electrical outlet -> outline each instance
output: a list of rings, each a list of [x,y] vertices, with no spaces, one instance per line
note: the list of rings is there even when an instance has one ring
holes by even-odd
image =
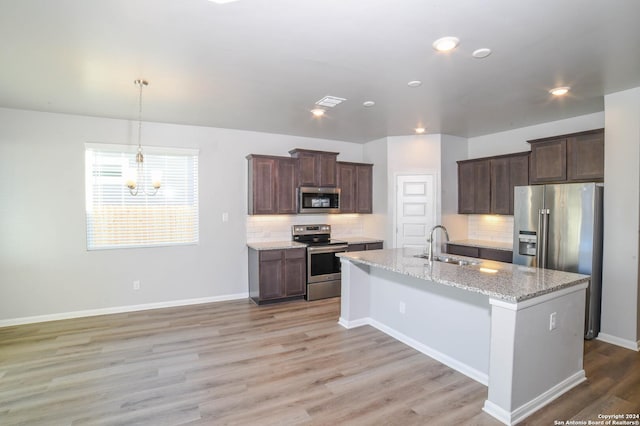
[[[549,321],[549,330],[551,331],[557,328],[557,314],[558,313],[554,312],[550,314]]]
[[[399,305],[399,311],[401,314],[405,314],[406,312],[406,304],[404,302],[400,302]]]
[[[222,222],[228,222],[229,220],[229,213],[227,212],[223,212],[222,215]]]
[[[134,280],[133,283],[133,290],[139,290],[140,288],[140,281],[138,280]]]

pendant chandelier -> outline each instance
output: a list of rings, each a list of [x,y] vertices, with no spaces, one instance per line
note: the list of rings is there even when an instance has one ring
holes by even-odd
[[[151,187],[147,187],[147,178],[144,166],[144,158],[141,143],[142,111],[142,88],[148,85],[148,81],[140,79],[138,79],[133,82],[139,87],[139,109],[138,132],[138,146],[136,156],[136,167],[135,176],[127,178],[126,185],[131,195],[135,196],[139,194],[143,194],[151,196],[155,195],[158,191],[161,185],[160,178],[152,178]]]

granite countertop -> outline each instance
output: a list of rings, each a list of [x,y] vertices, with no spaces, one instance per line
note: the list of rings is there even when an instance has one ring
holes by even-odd
[[[356,236],[350,236],[348,237],[333,237],[337,240],[345,241],[349,244],[362,244],[375,243],[381,242],[385,241],[382,239],[378,239],[366,237]]]
[[[285,241],[263,242],[248,242],[247,245],[248,247],[259,251],[262,250],[293,249],[296,248],[306,248],[307,246],[306,244],[295,242],[291,240]]]
[[[420,249],[405,249],[401,248],[337,254],[341,258],[421,279],[459,288],[465,290],[479,293],[511,303],[519,302],[589,281],[590,276],[573,273],[535,268],[505,263],[458,256],[453,257],[468,260],[478,264],[461,266],[438,262],[434,262],[430,265],[426,259],[416,258],[414,254],[422,254]],[[495,269],[494,273],[487,272]]]
[[[494,249],[508,251],[513,251],[513,242],[507,242],[509,243],[495,241],[485,240],[467,239],[462,240],[450,241],[447,243],[452,244],[467,246],[485,248]]]

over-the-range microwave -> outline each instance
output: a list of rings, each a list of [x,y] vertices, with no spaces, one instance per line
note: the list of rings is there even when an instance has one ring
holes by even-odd
[[[313,187],[298,187],[298,213],[340,213],[340,188]]]

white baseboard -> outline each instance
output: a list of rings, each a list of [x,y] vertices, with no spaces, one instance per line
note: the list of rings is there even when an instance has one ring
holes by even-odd
[[[111,314],[164,308],[217,302],[233,300],[245,299],[249,297],[248,293],[242,293],[219,296],[200,298],[178,300],[145,304],[114,307],[60,313],[3,320],[0,320],[0,327],[4,327],[27,324],[60,320]]]
[[[342,317],[341,316],[338,322],[338,323],[345,328],[348,329],[356,328],[362,326],[366,325],[370,325],[371,318],[367,318],[351,321],[346,320]]]
[[[365,325],[369,325],[379,330],[401,342],[447,366],[486,386],[488,385],[488,375],[432,348],[389,327],[371,318],[364,318],[352,321],[348,321],[340,317],[339,324],[348,329],[358,327]]]
[[[584,370],[580,370],[527,403],[510,412],[490,401],[486,400],[482,410],[503,423],[510,426],[518,423],[570,390],[586,380],[586,378]]]
[[[638,352],[640,351],[640,341],[634,342],[634,341],[621,338],[608,334],[600,332],[596,339],[604,342],[612,344]]]

